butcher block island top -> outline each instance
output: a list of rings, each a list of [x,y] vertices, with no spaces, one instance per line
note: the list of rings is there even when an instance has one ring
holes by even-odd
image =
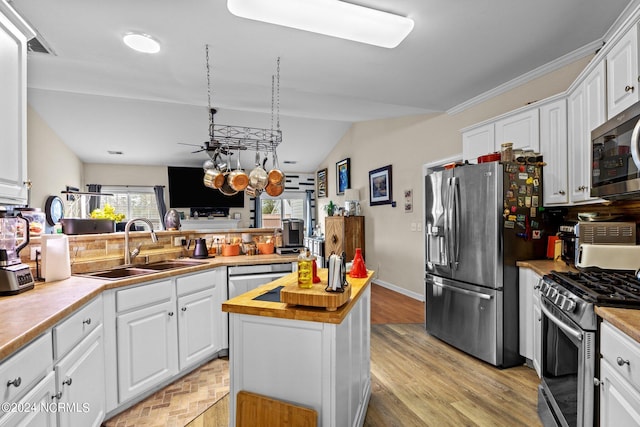
[[[342,305],[333,310],[322,307],[306,306],[297,304],[293,305],[282,302],[274,302],[254,299],[280,286],[289,287],[297,286],[297,272],[294,272],[238,296],[223,303],[222,310],[230,313],[254,315],[278,318],[340,324],[342,322],[365,289],[369,286],[374,275],[374,271],[368,269],[366,278],[351,278],[347,273],[347,280],[350,291],[350,298]],[[313,289],[308,290],[310,295],[317,294],[320,287],[326,287],[328,273],[328,269],[318,269],[318,276],[321,280],[320,284],[315,284]],[[300,289],[298,293],[304,293],[306,289]],[[344,296],[335,295],[336,299]]]

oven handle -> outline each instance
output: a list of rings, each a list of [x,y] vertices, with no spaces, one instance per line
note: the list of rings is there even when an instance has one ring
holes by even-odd
[[[435,286],[436,286],[464,294],[480,298],[480,299],[491,300],[493,296],[485,294],[472,291],[460,288],[442,283],[440,283],[433,281],[434,282],[430,282]]]
[[[241,275],[232,275],[228,277],[230,281],[246,280],[265,279],[270,279],[274,280],[283,277],[291,272],[274,272],[272,273],[257,273]]]
[[[583,341],[583,334],[582,332],[571,327],[562,322],[559,318],[554,315],[548,310],[544,304],[541,304],[541,309],[544,314],[557,326],[565,332],[571,336],[579,341]]]
[[[632,133],[631,144],[631,150],[632,158],[637,168],[640,169],[640,121],[639,119],[634,128]]]

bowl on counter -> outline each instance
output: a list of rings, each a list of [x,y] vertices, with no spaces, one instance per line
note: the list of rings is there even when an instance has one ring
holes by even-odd
[[[272,242],[267,242],[269,243],[263,242],[258,242],[257,245],[258,253],[261,254],[273,254],[274,252],[274,243]]]
[[[224,244],[221,249],[221,255],[224,256],[238,256],[240,253],[240,244]]]

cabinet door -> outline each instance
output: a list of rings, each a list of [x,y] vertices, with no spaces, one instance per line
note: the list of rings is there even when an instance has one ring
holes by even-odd
[[[16,412],[11,412],[4,417],[0,418],[0,427],[18,426],[21,427],[56,427],[56,412],[52,407],[52,410],[40,410],[40,408],[49,408],[52,402],[54,402],[53,398],[55,394],[55,376],[54,372],[50,372],[47,376],[31,389],[19,403],[23,407],[36,408],[39,410]]]
[[[608,118],[612,118],[639,100],[638,89],[638,30],[635,24],[613,47],[606,57],[607,91],[607,100]]]
[[[544,179],[544,184],[543,188],[544,196],[544,205],[565,204],[569,203],[568,186],[567,157],[567,114],[566,99],[562,99],[540,107],[540,149],[544,156],[544,159],[547,164],[543,169]]]
[[[619,376],[607,360],[602,359],[600,376],[601,380],[600,399],[600,425],[603,427],[614,427],[623,426],[627,427],[640,426],[640,393],[626,381]]]
[[[530,360],[533,358],[533,326],[531,320],[533,316],[532,312],[533,308],[533,287],[532,283],[534,280],[533,276],[535,275],[531,269],[525,268],[520,268],[519,273],[519,354]]]
[[[216,303],[216,291],[215,287],[186,296],[178,298],[178,320],[179,366],[181,370],[193,365],[220,350],[221,339],[219,326],[220,318],[216,315],[216,311],[220,311],[220,305]]]
[[[538,153],[540,149],[539,136],[539,112],[537,107],[499,120],[495,124],[495,140],[494,151],[500,151],[501,144],[507,142],[513,142],[513,149],[530,149]]]
[[[121,403],[131,398],[176,374],[178,370],[177,326],[175,310],[176,305],[175,298],[167,302],[155,305],[117,316],[117,327],[118,379],[119,399]]]
[[[339,254],[345,250],[344,245],[344,217],[325,217],[325,253],[327,257],[334,253]]]
[[[27,39],[2,12],[4,6],[0,11],[0,54],[2,58],[0,62],[0,123],[0,149],[3,153],[0,157],[0,204],[27,204],[27,190],[25,184],[27,177],[26,115],[26,76],[27,55],[26,48]]]
[[[533,353],[532,364],[539,378],[541,376],[542,341],[541,331],[542,327],[541,321],[542,321],[540,302],[540,287],[542,279],[541,277],[536,275],[536,283],[533,290],[533,312],[532,310],[533,317],[532,321],[533,329]]]
[[[57,390],[59,398],[58,402],[74,410],[59,412],[59,425],[73,427],[99,427],[104,419],[105,415],[105,373],[103,338],[103,327],[100,325],[55,366]]]
[[[584,201],[589,198],[588,193],[589,186],[585,182],[585,176],[589,176],[590,164],[585,161],[585,153],[590,147],[589,141],[586,136],[585,101],[584,83],[569,95],[568,102],[568,146],[570,155],[569,158],[569,197],[571,203]]]
[[[477,163],[477,157],[493,152],[495,148],[495,131],[494,124],[491,123],[471,130],[465,131],[462,135],[463,160],[467,160],[471,163]]]

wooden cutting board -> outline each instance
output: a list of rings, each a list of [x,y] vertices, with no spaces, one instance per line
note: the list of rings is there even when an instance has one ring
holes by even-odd
[[[328,311],[334,311],[339,307],[343,305],[349,301],[351,293],[351,286],[347,286],[343,292],[330,292],[324,291],[328,283],[322,282],[314,284],[312,288],[301,288],[296,285],[285,286],[280,292],[280,298],[281,302],[291,305],[298,305],[324,308]]]
[[[241,391],[237,393],[236,407],[237,405],[236,420],[236,427],[260,426],[263,427],[279,427],[283,426],[300,427],[313,427],[317,426],[318,415],[316,410],[299,406],[257,394],[245,391]]]

